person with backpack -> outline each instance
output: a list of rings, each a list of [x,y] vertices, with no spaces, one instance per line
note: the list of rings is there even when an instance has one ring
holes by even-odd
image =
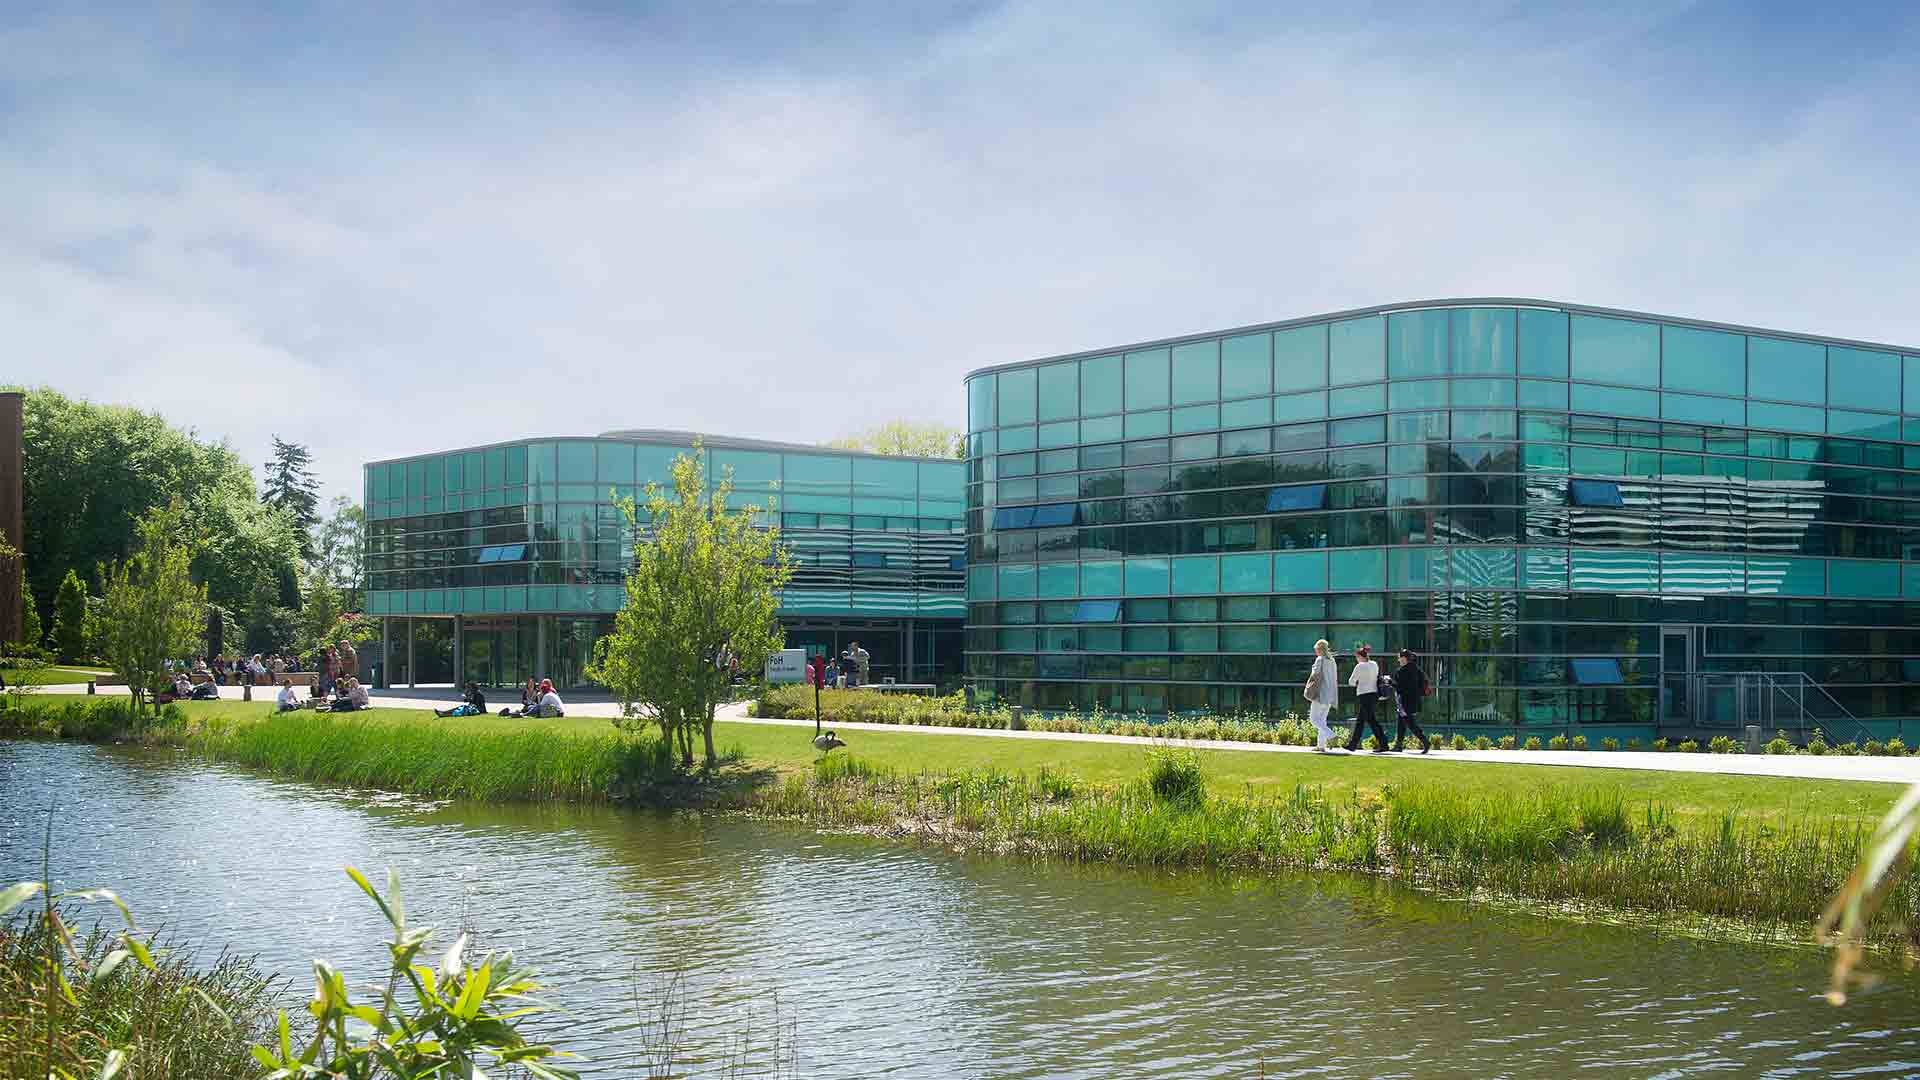
[[[1430,752],[1432,741],[1424,732],[1417,721],[1423,698],[1430,692],[1430,685],[1426,675],[1417,662],[1417,656],[1409,649],[1404,648],[1398,651],[1399,666],[1391,679],[1397,696],[1396,729],[1393,750],[1401,750],[1404,733],[1409,730],[1422,741],[1421,754]]]
[[[1356,651],[1356,663],[1348,681],[1356,693],[1356,716],[1350,737],[1344,747],[1350,752],[1357,752],[1360,747],[1363,725],[1371,730],[1374,737],[1378,739],[1382,750],[1389,750],[1390,744],[1376,717],[1376,710],[1380,696],[1379,685],[1379,665],[1371,659],[1369,646],[1363,644]]]
[[[1337,664],[1327,640],[1322,639],[1315,642],[1315,659],[1304,689],[1304,694],[1309,703],[1309,717],[1316,731],[1315,752],[1325,753],[1335,738],[1335,733],[1330,724],[1330,717],[1337,704],[1339,686]]]

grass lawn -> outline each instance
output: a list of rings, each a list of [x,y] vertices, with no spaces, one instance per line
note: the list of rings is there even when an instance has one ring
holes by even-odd
[[[1542,785],[1620,789],[1630,802],[1658,801],[1679,816],[1712,816],[1731,809],[1784,821],[1809,816],[1875,822],[1904,789],[1893,784],[1455,761],[1414,760],[1388,755],[1325,756],[1306,753],[1200,750],[1209,787],[1220,794],[1286,794],[1302,783],[1334,793],[1377,791],[1384,785],[1426,780],[1473,794],[1525,793]],[[928,734],[906,730],[841,732],[851,753],[868,762],[909,772],[988,768],[1032,772],[1043,766],[1093,783],[1115,785],[1137,778],[1145,766],[1145,749],[1125,744]],[[751,765],[784,773],[809,769],[819,755],[811,745],[812,728],[724,722],[716,725],[715,742],[722,752],[737,746]],[[548,731],[558,736],[607,733],[612,723],[605,718],[505,719],[495,716],[440,720],[421,709],[375,709],[363,714],[366,718],[485,731]],[[255,718],[268,714],[271,702],[184,702],[189,714]],[[1435,751],[1432,757],[1455,756],[1455,751]]]
[[[102,670],[62,667],[49,667],[35,670],[0,669],[0,673],[9,685],[43,685],[78,684],[111,674]]]

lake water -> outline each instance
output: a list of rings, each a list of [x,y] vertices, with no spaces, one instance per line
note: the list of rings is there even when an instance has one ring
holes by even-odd
[[[720,1075],[744,1038],[759,1044],[745,1076],[773,1075],[775,1049],[805,1077],[1520,1077],[1863,1076],[1920,1074],[1920,981],[1903,974],[1838,1010],[1822,1002],[1827,958],[1814,950],[1699,941],[1643,928],[1571,924],[1426,898],[1374,881],[1167,874],[974,858],[775,824],[602,809],[476,806],[331,791],[148,752],[0,740],[0,881],[37,878],[47,803],[56,804],[52,872],[60,887],[110,885],[129,899],[142,921],[209,955],[227,945],[291,979],[290,1002],[306,994],[312,957],[332,960],[358,985],[382,977],[384,921],[340,870],[354,864],[379,882],[396,867],[415,922],[471,929],[486,947],[510,947],[541,970],[565,1015],[540,1023],[548,1038],[585,1055],[590,1076],[643,1076],[647,1006],[677,969],[683,978],[688,1075]]]

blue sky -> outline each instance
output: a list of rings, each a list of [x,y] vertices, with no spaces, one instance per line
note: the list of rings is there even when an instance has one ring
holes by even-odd
[[[357,492],[362,460],[520,436],[657,425],[815,442],[899,416],[962,422],[961,375],[985,364],[1395,300],[1457,295],[1526,295],[1920,345],[1919,16],[1903,5],[1644,5],[1614,12],[1527,4],[1322,4],[1279,13],[1258,4],[787,4],[13,6],[0,40],[0,320],[11,378],[157,409],[260,460],[270,433],[313,444],[329,492]]]

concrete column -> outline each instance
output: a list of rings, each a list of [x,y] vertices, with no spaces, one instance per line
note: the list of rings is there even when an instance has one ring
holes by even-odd
[[[24,453],[23,430],[24,396],[22,391],[0,391],[0,539],[16,550],[24,550]],[[0,644],[18,640],[23,632],[22,583],[23,561],[9,560],[0,564]]]
[[[406,620],[407,648],[407,660],[409,687],[417,687],[417,669],[415,651],[415,619],[410,615]]]

